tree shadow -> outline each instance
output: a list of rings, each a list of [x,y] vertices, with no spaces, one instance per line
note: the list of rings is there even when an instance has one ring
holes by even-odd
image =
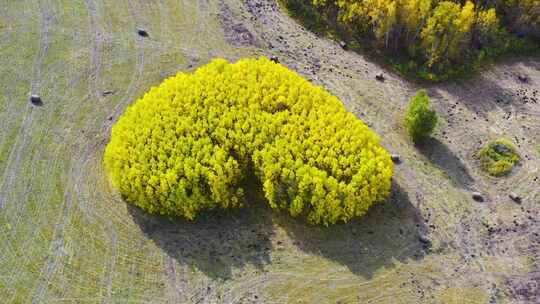
[[[426,234],[427,228],[419,212],[411,203],[407,194],[397,183],[393,183],[392,193],[387,202],[373,206],[365,216],[347,224],[340,224],[330,227],[312,226],[297,218],[293,218],[284,212],[274,212],[263,202],[259,187],[252,188],[257,192],[248,195],[249,206],[241,210],[225,212],[221,211],[204,214],[194,222],[177,219],[173,221],[163,217],[150,215],[138,208],[128,204],[129,211],[145,235],[170,256],[181,264],[192,265],[210,277],[216,279],[231,279],[234,275],[233,270],[252,265],[261,270],[271,263],[270,255],[273,249],[271,240],[274,236],[274,224],[281,226],[291,238],[292,251],[299,250],[312,254],[316,254],[346,266],[354,273],[366,278],[371,278],[377,270],[383,267],[391,268],[395,261],[406,262],[410,259],[421,259],[430,246],[429,242],[420,242],[421,236]]]
[[[529,95],[536,90],[538,79],[534,75],[533,71],[537,70],[540,65],[540,57],[536,58],[511,58],[500,62],[497,66],[493,66],[483,70],[481,74],[466,80],[457,80],[431,86],[429,91],[430,95],[438,98],[442,98],[443,93],[450,96],[454,100],[466,107],[477,116],[481,119],[487,119],[487,113],[496,110],[500,110],[506,113],[513,113],[526,112],[531,104],[532,100],[528,98],[524,99],[524,95]],[[523,75],[528,77],[527,82],[523,82],[518,79],[518,75]]]
[[[240,269],[247,265],[252,265],[261,271],[270,262],[271,238],[274,233],[271,218],[271,213],[256,206],[233,211],[225,211],[221,210],[202,214],[193,223],[182,219],[169,219],[164,217],[151,215],[138,208],[128,204],[129,211],[136,224],[140,227],[144,234],[168,255],[176,260],[181,264],[192,265],[213,279],[229,279],[233,277],[233,269]]]
[[[521,64],[525,67],[530,69],[533,70],[540,70],[540,55],[538,54],[531,54],[527,55],[519,56],[514,56],[507,58],[504,59],[506,60],[501,61],[501,63],[510,65]]]
[[[434,164],[446,173],[454,184],[457,186],[467,190],[471,190],[474,183],[474,179],[469,173],[463,162],[444,144],[435,138],[428,138],[423,143],[416,145],[416,146],[420,152]]]
[[[373,277],[376,271],[382,268],[388,269],[394,267],[397,261],[401,263],[406,263],[410,260],[419,260],[423,258],[430,247],[430,242],[426,238],[427,228],[421,214],[412,204],[407,193],[394,181],[391,196],[383,203],[373,206],[364,217],[345,224],[340,224],[328,227],[312,226],[306,225],[304,221],[282,216],[278,217],[278,222],[295,242],[299,249],[312,254],[316,254],[345,266],[354,274],[369,279]]]

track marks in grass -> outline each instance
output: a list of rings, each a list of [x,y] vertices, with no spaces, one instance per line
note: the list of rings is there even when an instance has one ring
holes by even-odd
[[[68,177],[60,179],[64,181],[62,201],[60,208],[61,211],[55,224],[51,243],[49,249],[49,257],[42,270],[40,279],[37,285],[33,298],[33,302],[41,302],[49,288],[57,271],[64,261],[66,253],[65,248],[65,238],[66,231],[71,224],[72,215],[72,211],[74,203],[77,199],[73,194],[73,188],[77,186],[80,181],[81,171],[81,163],[84,164],[84,160],[78,163],[79,157],[78,149],[74,149],[68,170],[66,172]],[[69,95],[70,91],[75,89],[75,87],[83,78],[80,76],[75,75],[75,78],[67,82],[68,88],[67,96],[56,96],[58,103],[64,102]],[[75,16],[67,16],[70,18]]]
[[[84,3],[87,9],[89,16],[89,25],[88,29],[92,37],[91,58],[91,70],[89,74],[90,81],[91,85],[91,93],[96,101],[100,101],[102,97],[102,94],[100,90],[100,85],[99,81],[101,73],[102,66],[101,59],[101,51],[103,47],[103,42],[105,34],[97,24],[98,20],[98,14],[97,10],[96,5],[93,0],[85,0]]]
[[[106,302],[110,302],[111,300],[113,288],[113,278],[115,275],[115,267],[117,256],[117,238],[116,233],[111,224],[107,230],[109,231],[110,242],[109,247],[111,251],[111,256],[108,258],[110,259],[109,264],[107,276],[105,285],[107,289],[107,293]]]
[[[28,104],[23,115],[23,122],[17,134],[15,142],[7,160],[7,165],[2,178],[2,183],[0,187],[2,195],[0,195],[0,211],[5,203],[5,200],[7,196],[7,191],[13,187],[13,183],[16,177],[16,173],[19,168],[23,149],[26,148],[26,142],[34,114],[34,107],[28,103]],[[40,3],[40,26],[41,30],[40,34],[39,49],[33,67],[33,73],[30,90],[32,94],[39,93],[41,87],[42,67],[49,45],[49,29],[52,17],[48,9],[47,5]]]
[[[186,279],[181,277],[179,282],[174,258],[167,256],[164,259],[164,272],[166,276],[169,283],[169,288],[172,302],[177,303],[186,302],[185,295],[187,291],[186,288]]]
[[[524,155],[533,147],[522,139],[538,132],[538,105],[530,103],[518,108],[477,106],[485,101],[482,93],[493,87],[506,90],[504,73],[515,65],[504,66],[483,74],[487,79],[474,81],[458,95],[444,91],[457,88],[436,85],[431,91],[443,91],[433,99],[440,111],[459,101],[469,122],[454,120],[441,128],[448,134],[435,136],[465,165],[473,179],[473,186],[482,188],[494,201],[475,205],[465,189],[444,173],[460,164],[447,168],[419,154],[401,135],[396,120],[416,86],[390,74],[383,85],[372,78],[381,68],[357,54],[342,50],[335,42],[319,38],[305,31],[282,13],[273,1],[246,0],[223,0],[230,9],[234,23],[242,23],[265,44],[272,44],[275,48],[238,48],[226,43],[219,26],[218,3],[210,1],[131,1],[131,12],[125,0],[88,0],[76,3],[64,0],[81,20],[77,25],[62,18],[61,2],[42,1],[53,17],[49,24],[47,53],[43,62],[39,86],[50,89],[46,100],[56,100],[33,114],[27,137],[13,136],[19,145],[26,141],[18,165],[15,161],[17,146],[6,152],[15,190],[0,187],[3,202],[26,202],[8,210],[16,239],[5,239],[1,263],[17,259],[17,265],[8,268],[17,275],[3,275],[0,285],[7,286],[8,302],[31,300],[37,279],[45,287],[40,301],[86,301],[225,302],[271,302],[304,299],[333,302],[425,302],[440,290],[467,282],[486,290],[497,278],[492,266],[486,265],[485,256],[508,267],[504,271],[513,278],[523,277],[522,268],[515,267],[534,254],[535,231],[526,211],[536,212],[538,197],[538,158],[526,162],[516,175],[495,185],[477,176],[465,148],[495,133],[506,133],[518,137]],[[371,234],[359,222],[355,236],[346,228],[336,228],[336,239],[330,240],[296,222],[278,218],[267,224],[275,229],[277,220],[283,226],[261,240],[270,248],[256,248],[258,237],[239,228],[233,219],[225,230],[232,230],[231,241],[219,241],[218,228],[208,234],[203,230],[217,223],[210,217],[203,226],[173,223],[169,226],[182,229],[159,231],[170,224],[159,223],[151,234],[145,221],[141,224],[109,187],[101,169],[101,150],[109,135],[111,123],[137,95],[156,81],[180,69],[204,63],[213,55],[233,59],[248,54],[277,54],[282,62],[338,95],[346,105],[380,134],[386,147],[402,156],[404,163],[396,167],[396,176],[416,211],[407,214],[416,220],[394,219],[395,205],[381,206],[386,216],[373,216],[373,226],[383,225],[382,231]],[[504,229],[515,229],[508,208],[520,209],[519,230],[498,235],[484,246],[486,232],[478,227],[481,218],[492,219],[498,215]],[[415,221],[424,221],[425,231],[434,243],[434,248],[419,259],[413,256],[420,243],[414,241]],[[26,107],[6,105],[9,112],[1,114],[21,123],[1,122],[18,135],[22,129]],[[13,56],[22,71],[29,71],[36,62],[39,50],[33,45],[32,59]],[[32,88],[31,76],[15,70],[8,83],[28,82],[25,87]],[[524,202],[520,207],[509,201],[505,194],[510,188],[520,193]],[[32,33],[28,26],[16,28],[16,34],[32,36],[36,43],[43,28]],[[138,39],[135,32],[138,25],[149,28],[150,39]],[[20,10],[9,8],[0,15],[25,16],[16,20],[32,20]],[[413,231],[401,238],[396,223],[401,221]],[[534,85],[539,78],[530,63],[525,69]],[[219,248],[233,243],[236,261]],[[100,89],[115,91],[98,103]],[[303,237],[296,238],[285,230],[289,226]],[[508,109],[513,113],[508,120],[498,120]],[[212,241],[207,247],[196,242],[200,238]],[[266,256],[260,267],[250,261]],[[10,100],[22,94],[10,88]],[[63,50],[58,51],[56,44],[68,41]],[[37,12],[38,2],[26,1]],[[0,183],[8,185],[6,170]],[[508,284],[509,290],[523,288],[515,284]],[[355,254],[355,245],[362,249],[358,258]],[[491,123],[478,123],[487,117]],[[38,149],[49,142],[50,148]]]
[[[144,67],[144,63],[145,57],[144,50],[138,47],[136,64],[135,71],[127,88],[125,93],[122,95],[124,96],[118,104],[114,108],[111,114],[110,114],[108,122],[105,123],[102,129],[103,138],[108,138],[113,122],[123,111],[127,105],[127,104],[131,102],[137,88],[142,78]]]

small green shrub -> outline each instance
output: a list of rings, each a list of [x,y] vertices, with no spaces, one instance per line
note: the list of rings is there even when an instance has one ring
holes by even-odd
[[[420,143],[429,137],[435,128],[438,119],[435,111],[429,109],[429,98],[425,90],[421,90],[416,93],[416,95],[410,100],[405,119],[405,124],[408,133],[414,143]]]
[[[310,223],[328,225],[362,216],[373,203],[384,200],[390,192],[393,164],[387,151],[380,145],[378,136],[351,113],[347,112],[340,101],[322,88],[313,85],[288,69],[265,58],[241,60],[234,64],[218,59],[192,73],[180,73],[152,89],[127,109],[113,127],[111,139],[105,150],[104,162],[114,185],[128,201],[152,213],[194,219],[201,211],[218,208],[224,209],[241,207],[244,203],[244,181],[252,171],[260,179],[266,199],[272,208],[287,210],[292,216],[305,215]]]
[[[515,165],[520,159],[520,157],[511,143],[501,139],[490,142],[478,151],[477,155],[481,163],[483,169],[491,175],[498,177],[509,173]]]

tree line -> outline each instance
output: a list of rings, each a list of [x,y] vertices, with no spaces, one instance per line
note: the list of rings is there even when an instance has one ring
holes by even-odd
[[[327,22],[336,25],[351,34],[363,44],[382,50],[387,53],[400,55],[404,52],[412,60],[408,61],[409,69],[422,70],[442,75],[452,70],[457,63],[470,65],[487,57],[492,57],[508,51],[530,50],[539,46],[531,41],[540,39],[540,1],[536,0],[445,1],[431,0],[280,0],[298,16],[305,14],[320,14],[324,17],[317,16],[318,22]]]

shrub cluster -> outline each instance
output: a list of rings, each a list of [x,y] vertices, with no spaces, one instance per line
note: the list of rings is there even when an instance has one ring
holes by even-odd
[[[414,143],[420,143],[428,138],[433,131],[437,123],[438,119],[436,112],[429,109],[429,98],[425,90],[420,90],[410,101],[407,111],[405,120],[405,124],[408,133]]]
[[[104,162],[114,185],[128,201],[152,213],[194,219],[200,211],[218,208],[235,208],[244,205],[243,185],[248,172],[254,172],[261,182],[266,199],[272,208],[287,210],[292,216],[305,215],[310,223],[327,225],[361,216],[375,202],[384,200],[390,190],[393,167],[389,154],[380,146],[378,136],[352,114],[346,111],[338,99],[319,87],[314,86],[288,69],[265,58],[240,60],[232,65],[219,58],[190,74],[180,73],[152,89],[127,109],[113,127],[111,139],[104,152]]]
[[[499,177],[509,173],[517,162],[520,160],[520,157],[511,143],[505,140],[496,140],[491,142],[490,142],[478,151],[477,155],[481,162],[483,169],[489,173],[490,175]]]
[[[540,2],[536,0],[451,1],[419,0],[281,0],[296,16],[306,21],[307,25],[312,25],[314,20],[327,23],[329,28],[335,27],[359,39],[362,45],[366,44],[394,55],[403,55],[404,50],[412,60],[406,63],[396,64],[399,69],[412,69],[425,78],[435,79],[439,75],[446,75],[464,64],[470,64],[505,52],[534,49],[534,44],[529,41],[540,38]],[[320,25],[313,25],[317,28],[324,27]]]

